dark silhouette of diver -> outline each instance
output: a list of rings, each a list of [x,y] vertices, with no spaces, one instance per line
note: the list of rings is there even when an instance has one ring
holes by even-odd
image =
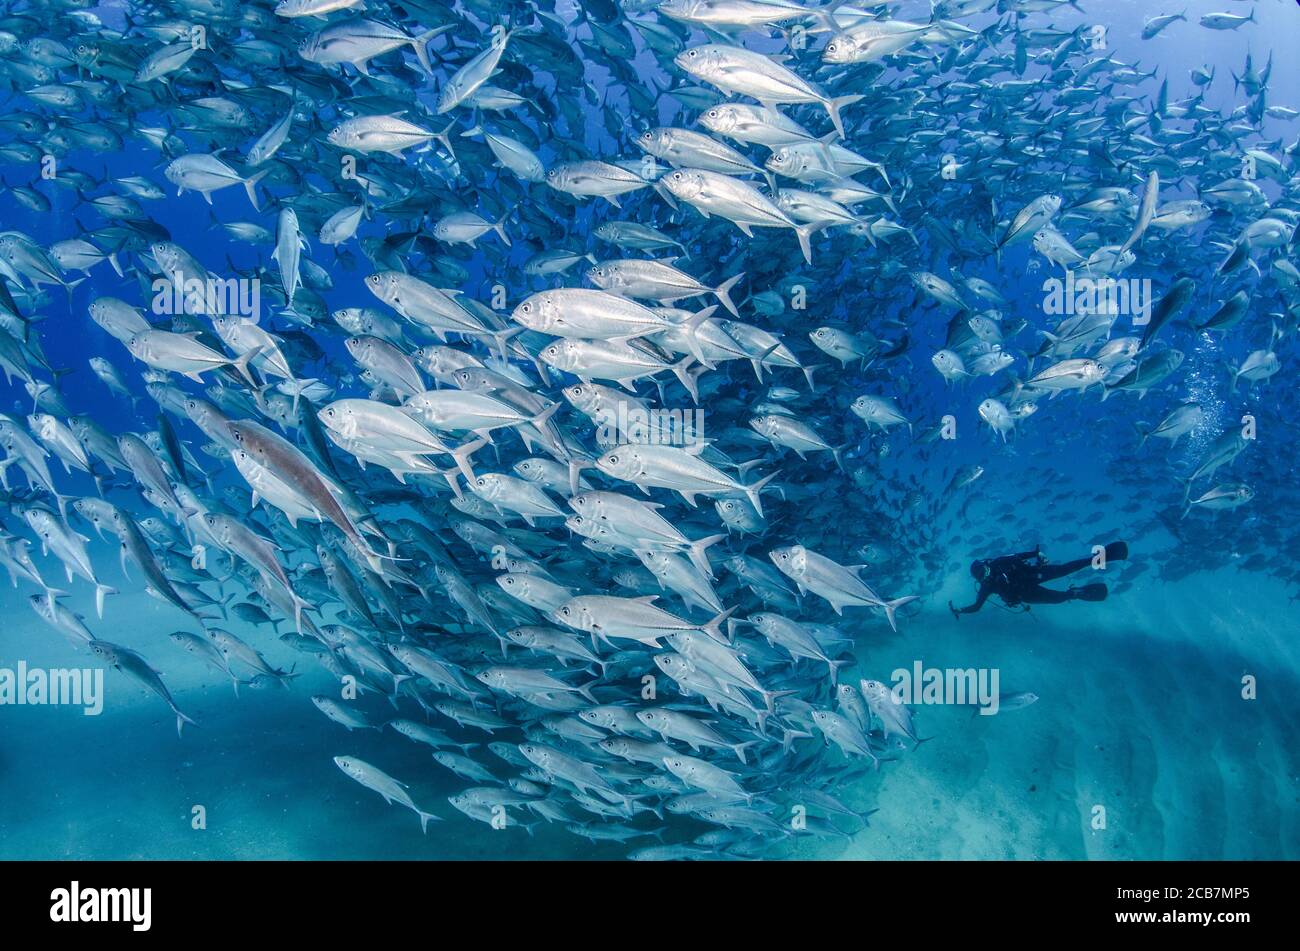
[[[991,595],[996,595],[1009,607],[1036,604],[1057,604],[1073,600],[1104,601],[1108,593],[1106,585],[1098,582],[1077,587],[1073,586],[1064,591],[1042,587],[1043,582],[1058,579],[1092,565],[1093,557],[1085,557],[1057,565],[1049,564],[1036,547],[1033,551],[976,561],[971,566],[971,574],[979,584],[977,598],[972,605],[957,610],[949,601],[949,607],[955,617],[979,611]],[[1128,545],[1121,540],[1104,546],[1106,561],[1127,559]]]

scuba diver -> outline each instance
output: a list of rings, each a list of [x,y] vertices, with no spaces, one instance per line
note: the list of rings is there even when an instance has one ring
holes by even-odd
[[[1105,583],[1096,582],[1062,591],[1042,587],[1042,582],[1060,578],[1092,565],[1094,559],[1087,557],[1057,565],[1050,565],[1036,546],[1032,551],[973,562],[970,570],[979,585],[977,597],[972,605],[959,609],[950,602],[948,606],[957,619],[962,614],[978,612],[991,595],[996,595],[1009,607],[1036,604],[1057,604],[1073,600],[1104,601],[1108,593]],[[1105,561],[1127,559],[1128,547],[1122,540],[1105,545]]]

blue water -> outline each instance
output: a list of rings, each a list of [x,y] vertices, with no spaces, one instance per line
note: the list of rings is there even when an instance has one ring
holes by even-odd
[[[847,806],[872,813],[869,827],[839,837],[790,837],[769,855],[861,859],[1247,859],[1300,857],[1298,672],[1293,602],[1300,571],[1295,521],[1295,336],[1275,345],[1284,369],[1265,386],[1228,390],[1225,373],[1259,343],[1243,332],[1215,340],[1184,335],[1187,361],[1173,384],[1140,400],[1133,394],[1047,399],[1006,444],[980,424],[975,408],[998,389],[987,380],[947,386],[929,364],[951,315],[915,295],[905,266],[885,280],[871,270],[907,242],[894,239],[812,282],[809,322],[787,316],[782,332],[812,362],[806,331],[826,321],[865,325],[879,313],[904,321],[913,349],[883,377],[835,366],[818,371],[829,442],[846,443],[847,479],[819,482],[805,466],[771,501],[776,526],[751,554],[796,541],[848,563],[866,563],[882,594],[921,594],[893,632],[874,611],[820,616],[854,637],[852,682],[914,665],[998,670],[1003,691],[1037,693],[1033,706],[987,718],[955,706],[918,706],[917,725],[927,743],[845,783],[837,793]],[[618,858],[628,846],[582,839],[554,824],[497,832],[461,816],[445,800],[469,784],[431,762],[427,750],[387,730],[349,732],[322,717],[307,698],[337,692],[334,678],[270,633],[230,618],[221,625],[257,647],[278,667],[297,665],[290,689],[232,691],[228,681],[166,639],[187,617],[143,591],[138,570],[123,576],[115,546],[95,539],[89,551],[102,581],[120,589],[97,620],[90,585],[63,582],[61,565],[32,548],[43,572],[98,636],[139,649],[160,669],[177,704],[201,724],[179,739],[159,698],[110,670],[102,716],[60,706],[0,706],[0,858]],[[1147,96],[1167,77],[1171,103],[1194,94],[1188,71],[1203,66],[1217,70],[1204,104],[1227,112],[1247,100],[1232,84],[1249,51],[1259,69],[1274,51],[1268,103],[1300,107],[1300,66],[1280,38],[1297,35],[1300,13],[1287,1],[1188,0],[1162,11],[1134,3],[1085,2],[1032,24],[1066,30],[1103,24],[1107,55],[1159,75],[1136,88]],[[51,366],[72,368],[57,384],[70,411],[90,413],[113,433],[153,428],[156,414],[127,351],[85,315],[90,300],[105,293],[145,305],[148,289],[100,264],[70,295],[46,287],[38,329]],[[1129,540],[1130,560],[1106,570],[1109,600],[1011,614],[993,606],[957,620],[945,605],[971,602],[970,560],[1040,546],[1054,561],[1075,558],[1117,537]],[[168,187],[168,199],[147,204],[150,216],[212,270],[271,268],[270,249],[233,242],[214,222],[253,221],[274,230],[274,210],[255,212],[237,186],[215,194],[212,205]],[[1253,486],[1256,497],[1242,509],[1181,515],[1182,482],[1218,434],[1249,413],[1262,436],[1226,473]],[[82,667],[94,664],[41,621],[26,602],[35,589],[24,582],[0,591],[0,666]],[[28,184],[50,200],[47,214],[0,196],[3,225],[45,246],[103,224],[70,190],[40,182],[29,165],[0,169],[7,185]],[[1039,326],[1045,265],[1024,245],[962,269],[995,284],[1008,301],[1002,312]],[[949,412],[960,420],[956,441],[921,445],[901,427],[871,438],[846,407],[867,390],[896,398],[920,430]],[[330,759],[344,752],[381,765],[444,818],[421,837],[415,817],[344,778]],[[71,152],[60,161],[101,179],[141,173],[162,183],[159,153],[130,137],[121,153]],[[314,239],[309,255],[332,274],[328,308],[379,305],[361,283],[370,266],[351,242],[349,268]],[[1155,423],[1183,396],[1203,401],[1207,422],[1172,448],[1154,438],[1138,450],[1133,422]],[[142,396],[138,414],[91,375],[86,360],[107,355]],[[566,241],[582,249],[591,227],[618,215],[601,201],[580,204]],[[461,289],[486,301],[498,262],[480,254],[460,257],[473,276]],[[1258,22],[1235,31],[1207,31],[1195,20],[1214,10],[1254,11]],[[586,143],[603,158],[628,157],[593,111]],[[1144,17],[1187,7],[1187,18],[1148,42],[1139,37]],[[353,372],[336,335],[312,377]],[[61,492],[93,495],[92,482],[49,461]],[[1267,117],[1259,141],[1295,142],[1297,122]],[[759,239],[796,272],[803,266],[787,233]],[[765,392],[746,371],[732,370],[735,397],[752,404]],[[920,181],[942,152],[934,148],[890,175]],[[694,115],[665,95],[656,122],[688,126]],[[20,381],[0,397],[18,419],[32,410]],[[703,827],[669,817],[662,838],[680,842]],[[953,473],[974,464],[985,472],[971,487],[950,489]],[[220,467],[197,450],[207,440],[190,426],[181,436],[213,473]],[[1161,203],[1196,194],[1177,177],[1161,193]],[[360,701],[377,721],[394,714],[384,698]],[[928,4],[904,3],[900,18],[927,19]],[[801,373],[776,370],[774,383],[803,388]],[[896,220],[916,227],[919,205],[903,203]],[[516,270],[531,252],[518,241],[508,260]],[[18,93],[6,93],[7,108],[36,109]],[[27,538],[25,523],[11,512],[7,532]],[[384,235],[379,219],[363,223],[360,237]],[[798,279],[771,267],[774,284]]]

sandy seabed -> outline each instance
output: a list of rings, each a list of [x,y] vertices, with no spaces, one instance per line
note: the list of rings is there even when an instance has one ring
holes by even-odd
[[[844,674],[887,680],[893,670],[920,661],[927,667],[997,667],[1003,692],[1033,691],[1042,699],[1024,709],[973,717],[969,708],[926,706],[916,710],[918,732],[933,739],[840,791],[842,800],[860,810],[877,809],[867,829],[844,839],[801,839],[774,854],[857,859],[1288,859],[1300,858],[1298,653],[1294,619],[1283,587],[1242,572],[1200,573],[1172,586],[1147,583],[1103,604],[1043,607],[1026,616],[991,609],[955,621],[941,606],[970,592],[956,577],[892,635],[877,615],[850,614],[844,629],[859,629],[859,665]],[[243,690],[237,701],[228,682],[166,639],[185,618],[143,593],[111,597],[102,623],[82,590],[71,600],[98,636],[138,649],[161,670],[179,706],[201,723],[179,739],[163,702],[116,672],[107,671],[105,711],[92,718],[71,707],[0,706],[0,859],[337,859],[618,858],[631,846],[588,842],[555,825],[497,831],[466,819],[445,801],[468,784],[430,760],[428,750],[389,731],[348,731],[322,717],[308,698],[336,690],[327,673],[272,638],[233,621],[224,625],[263,650],[270,662],[302,671],[289,690]],[[28,589],[1,594],[0,666],[91,666],[91,660],[42,623],[26,603]],[[346,779],[330,760],[339,753],[360,756],[410,784],[413,800],[445,818],[421,836],[417,816]],[[1258,698],[1242,699],[1244,676],[1256,677]],[[379,719],[393,709],[372,696],[366,708]],[[206,812],[207,829],[191,828],[195,805]],[[698,830],[693,825],[664,836],[670,842]],[[1105,810],[1105,829],[1093,828],[1098,806]]]

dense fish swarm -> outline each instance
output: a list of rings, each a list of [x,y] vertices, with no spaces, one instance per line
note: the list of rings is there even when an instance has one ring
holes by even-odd
[[[1164,503],[1134,540],[1160,529],[1174,540],[1153,559],[1170,578],[1242,551],[1229,524],[1262,486],[1286,484],[1286,460],[1248,449],[1260,432],[1295,432],[1284,412],[1244,404],[1278,372],[1297,325],[1296,151],[1263,131],[1298,114],[1268,97],[1270,66],[1246,59],[1230,114],[1206,105],[1212,71],[1172,80],[1113,57],[1074,5],[1054,0],[953,0],[904,6],[763,0],[555,1],[159,0],[90,12],[82,0],[6,0],[0,20],[0,73],[11,91],[0,134],[9,214],[20,205],[66,232],[48,246],[19,230],[0,233],[0,364],[30,395],[31,415],[0,415],[8,510],[0,552],[44,621],[156,694],[187,724],[159,674],[172,645],[115,643],[112,589],[88,554],[87,526],[120,543],[123,566],[186,623],[170,639],[239,686],[293,684],[264,653],[292,648],[338,677],[342,689],[311,702],[346,729],[392,727],[466,782],[451,806],[497,828],[551,821],[596,841],[628,842],[633,858],[750,857],[796,835],[849,836],[867,823],[835,790],[900,758],[924,740],[878,671],[855,668],[856,634],[897,630],[968,552],[1003,545],[1020,525],[1010,504],[977,535],[965,514],[983,473],[1015,451],[1037,460],[1104,399],[1098,465]],[[41,340],[54,332],[79,337],[108,393],[139,411],[133,432],[67,405]],[[429,821],[445,811],[346,749],[334,761],[345,775]],[[98,619],[75,615],[32,556],[34,545],[95,591]],[[1254,28],[1251,15],[1153,16],[1142,31]],[[1145,443],[1191,441],[1194,459],[1161,461]],[[106,178],[99,155],[133,155],[135,174]],[[221,627],[230,615],[264,634],[255,645]],[[968,428],[979,449],[963,459],[946,446]],[[1257,546],[1242,567],[1277,568]],[[1270,552],[1298,544],[1269,528]],[[1148,469],[1126,474],[1117,447]]]

